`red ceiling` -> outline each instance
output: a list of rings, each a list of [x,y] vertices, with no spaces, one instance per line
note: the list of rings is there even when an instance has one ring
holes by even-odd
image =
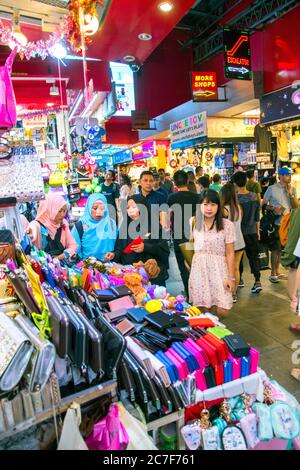
[[[50,88],[55,83],[47,84],[45,78],[37,80],[13,80],[13,84],[17,105],[21,107],[20,109],[40,110],[45,108],[46,110],[51,103],[51,107],[60,107],[61,105],[65,106],[67,102],[66,93],[66,86],[65,81],[62,81],[62,102],[60,96],[56,96],[50,95]],[[60,89],[59,81],[57,80],[54,85]]]
[[[122,60],[125,55],[134,55],[139,62],[143,63],[175,26],[193,5],[196,0],[171,0],[175,8],[169,13],[162,13],[157,7],[163,0],[113,0],[102,28],[97,34],[92,44],[89,49],[89,55],[110,61]],[[142,33],[147,33],[152,35],[153,39],[150,41],[141,41],[137,36]]]

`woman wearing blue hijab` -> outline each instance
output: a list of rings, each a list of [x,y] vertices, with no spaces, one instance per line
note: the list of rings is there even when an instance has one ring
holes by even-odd
[[[83,217],[76,223],[72,231],[72,234],[78,245],[78,254],[82,260],[90,257],[94,257],[101,261],[104,261],[106,254],[113,251],[117,236],[117,230],[116,223],[110,218],[108,210],[106,197],[103,194],[94,194],[90,195],[87,201]]]

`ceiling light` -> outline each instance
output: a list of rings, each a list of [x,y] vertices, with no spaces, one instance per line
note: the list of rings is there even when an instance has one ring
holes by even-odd
[[[129,62],[130,63],[135,61],[135,57],[131,55],[127,55],[123,57],[123,59],[125,62]]]
[[[58,87],[57,87],[54,85],[50,87],[50,96],[59,96],[59,91]]]
[[[142,33],[138,35],[138,38],[143,41],[150,41],[152,39],[152,35],[147,33]]]
[[[64,59],[67,55],[67,49],[60,43],[56,43],[50,50],[50,54],[54,57],[58,59]]]
[[[19,30],[14,30],[12,35],[14,40],[10,41],[9,44],[10,49],[12,49],[12,50],[17,46],[25,47],[27,45],[28,41],[27,37]]]
[[[53,107],[55,104],[56,103],[50,102],[48,104],[47,102],[47,107]]]
[[[86,14],[84,17],[84,28],[83,26],[85,36],[91,36],[95,34],[98,31],[99,27],[99,20],[97,16],[93,16],[89,14]]]
[[[164,2],[160,4],[159,4],[158,8],[162,11],[166,13],[167,13],[173,10],[174,6],[172,3],[168,2]]]

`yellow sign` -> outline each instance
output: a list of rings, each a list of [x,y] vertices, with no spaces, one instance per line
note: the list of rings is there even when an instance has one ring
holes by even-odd
[[[250,137],[254,137],[254,128],[258,121],[254,119],[228,118],[217,118],[209,117],[208,119],[207,117],[208,135],[209,138],[229,138]]]

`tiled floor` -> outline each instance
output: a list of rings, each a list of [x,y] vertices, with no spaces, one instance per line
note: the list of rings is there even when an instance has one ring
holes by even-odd
[[[254,280],[247,268],[244,274],[245,287],[239,290],[239,298],[225,323],[233,331],[240,334],[254,347],[260,351],[260,366],[300,401],[300,383],[290,376],[290,370],[294,367],[300,367],[300,336],[291,332],[288,327],[291,322],[298,322],[297,317],[289,311],[289,301],[286,290],[287,281],[282,281],[278,284],[271,284],[268,279],[269,271],[262,271],[262,280],[263,290],[259,295],[251,294],[250,290]],[[167,283],[168,291],[173,295],[178,295],[183,288],[175,256],[172,252],[170,260],[170,277]],[[292,359],[293,353],[299,361],[299,365],[293,364]],[[295,340],[299,340],[298,344],[294,345],[294,351],[292,345]],[[296,353],[299,348],[299,354]]]

